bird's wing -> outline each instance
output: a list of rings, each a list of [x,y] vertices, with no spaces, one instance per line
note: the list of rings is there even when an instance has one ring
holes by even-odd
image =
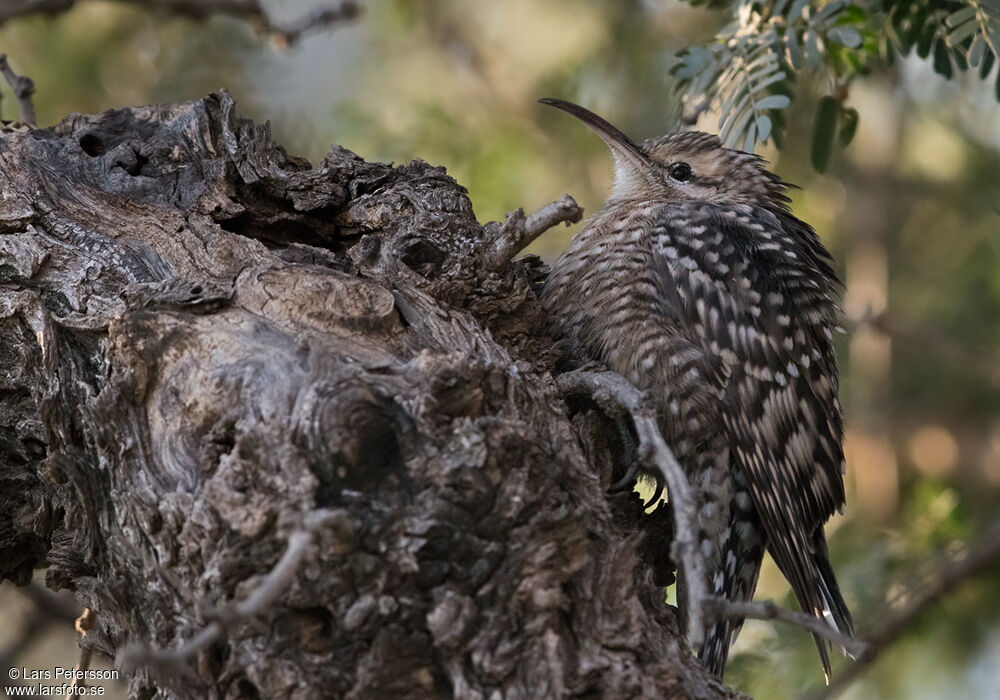
[[[667,205],[657,212],[653,238],[655,254],[666,260],[670,283],[677,290],[675,315],[686,322],[690,335],[699,339],[708,354],[722,358],[725,401],[721,412],[734,462],[746,478],[753,503],[767,536],[769,549],[807,612],[823,617],[829,614],[838,627],[850,627],[840,594],[822,592],[837,585],[823,573],[828,567],[821,525],[844,503],[842,421],[837,396],[837,373],[832,338],[836,307],[833,299],[836,281],[812,229],[791,217],[748,207],[693,202]]]
[[[844,504],[842,433],[842,420],[837,399],[837,372],[832,337],[837,312],[834,300],[835,278],[817,265],[817,251],[809,247],[811,229],[793,219],[803,230],[789,231],[790,226],[767,211],[705,203],[668,204],[657,211],[652,239],[670,315],[686,324],[688,336],[700,343],[708,356],[719,358],[713,379],[725,382],[728,408],[724,415],[737,440],[733,450],[749,465],[758,464],[747,473],[762,494],[781,498],[777,511],[795,511],[796,522],[810,533]],[[783,526],[775,514],[774,522],[764,524],[769,529]]]

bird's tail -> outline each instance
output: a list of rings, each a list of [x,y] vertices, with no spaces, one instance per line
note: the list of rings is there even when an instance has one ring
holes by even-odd
[[[812,539],[811,557],[804,546],[798,550],[806,555],[789,567],[784,551],[772,552],[783,573],[790,582],[801,607],[804,611],[821,619],[843,634],[853,637],[853,624],[850,613],[843,599],[830,562],[823,529],[818,527]],[[732,528],[723,561],[728,563],[730,551],[737,553],[735,559],[739,563],[733,568],[726,566],[721,577],[715,579],[721,584],[709,588],[714,594],[730,600],[749,600],[753,596],[764,550],[765,542],[762,532],[756,543],[739,537],[739,532],[748,533],[747,526]],[[699,653],[702,663],[711,672],[721,678],[727,661],[730,646],[735,640],[743,624],[742,619],[727,619],[715,623],[707,631]],[[822,636],[813,634],[828,683],[831,671],[829,653],[830,643]]]
[[[721,569],[713,578],[709,588],[713,595],[732,601],[747,601],[753,597],[765,549],[763,530],[755,514],[749,508],[741,510],[734,500],[731,525],[721,559]],[[721,678],[727,662],[729,650],[742,628],[743,619],[726,618],[717,621],[708,628],[699,651],[699,659],[710,672]]]
[[[835,629],[850,637],[854,636],[853,623],[851,615],[843,598],[830,563],[826,541],[822,528],[817,528],[813,538],[813,547],[816,576],[815,591],[821,604],[819,610],[810,609],[809,604],[796,592],[803,610],[822,618]],[[823,637],[813,634],[824,669],[825,677],[828,683],[831,670],[828,652],[830,645]],[[842,653],[850,657],[850,653],[845,649],[841,648]]]

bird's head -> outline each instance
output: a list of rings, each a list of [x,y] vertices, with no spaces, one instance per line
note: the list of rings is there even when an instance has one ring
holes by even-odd
[[[765,168],[766,161],[756,155],[724,147],[717,136],[697,131],[687,131],[650,139],[638,144],[601,117],[578,105],[554,98],[543,98],[540,102],[560,109],[576,117],[598,134],[611,150],[616,162],[615,181],[609,201],[617,202],[640,201],[700,201],[724,203],[741,203],[786,211],[788,200],[784,193],[788,185]]]

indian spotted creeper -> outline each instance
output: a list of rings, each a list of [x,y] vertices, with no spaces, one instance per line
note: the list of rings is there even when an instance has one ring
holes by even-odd
[[[853,625],[829,561],[823,525],[844,503],[843,428],[833,341],[839,284],[828,254],[813,229],[790,213],[785,184],[755,155],[723,147],[716,136],[694,130],[651,139],[638,145],[598,115],[563,100],[541,100],[571,114],[595,131],[611,149],[616,163],[614,186],[608,201],[575,238],[553,267],[542,296],[546,308],[583,358],[600,361],[657,398],[660,429],[697,493],[697,532],[709,593],[739,602],[752,598],[765,549],[770,552],[804,610],[850,636]],[[713,621],[702,633],[699,655],[706,667],[720,676],[742,620]],[[827,642],[815,636],[824,669],[830,670]],[[683,571],[678,596],[684,611]]]

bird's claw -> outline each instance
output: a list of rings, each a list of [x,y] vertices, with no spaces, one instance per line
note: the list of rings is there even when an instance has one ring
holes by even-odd
[[[634,486],[639,465],[638,460],[634,460],[628,468],[624,476],[617,481],[611,484],[608,488],[608,493],[616,493],[625,490],[629,490]]]

